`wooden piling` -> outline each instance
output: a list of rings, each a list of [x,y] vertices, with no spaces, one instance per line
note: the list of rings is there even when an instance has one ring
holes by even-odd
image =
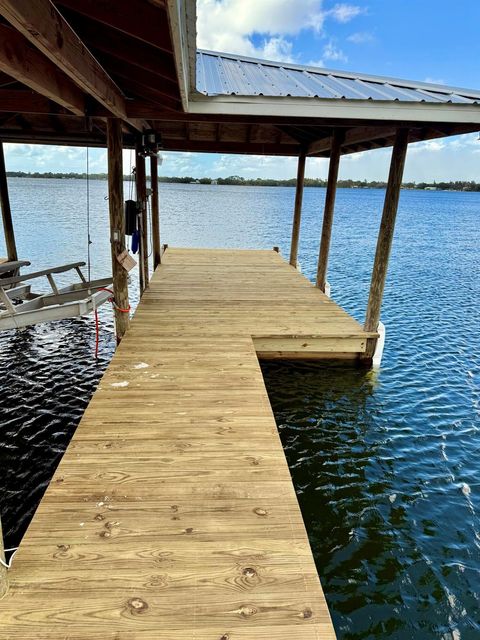
[[[380,320],[380,314],[394,230],[408,143],[409,129],[401,128],[397,130],[393,149],[381,223],[378,237],[366,315],[364,327],[365,331],[376,331]],[[376,344],[376,339],[368,339],[365,359],[370,360],[373,356]]]
[[[109,209],[110,219],[110,235],[112,263],[113,286],[115,302],[115,322],[117,342],[118,344],[129,326],[129,313],[121,310],[129,309],[128,280],[128,273],[116,258],[125,250],[125,223],[123,193],[122,131],[122,124],[120,119],[107,119],[108,168]]]
[[[317,272],[316,284],[324,293],[327,279],[327,269],[331,238],[338,176],[341,147],[344,137],[344,131],[337,129],[333,133],[330,155],[328,178],[324,212],[322,230]]]
[[[160,226],[159,215],[159,204],[158,181],[158,157],[155,155],[150,158],[151,193],[152,221],[152,233],[153,255],[153,268],[156,269],[161,262]]]
[[[0,203],[2,214],[3,225],[8,261],[18,261],[14,230],[11,212],[8,189],[3,144],[0,140]]]
[[[291,244],[290,257],[290,265],[296,268],[298,256],[298,249],[300,233],[302,207],[304,183],[306,156],[305,152],[301,152],[298,159],[296,190]]]
[[[136,145],[136,183],[137,201],[140,209],[139,224],[139,233],[140,237],[139,248],[139,267],[140,289],[140,295],[148,287],[149,281],[148,256],[148,221],[146,203],[147,205],[146,184],[145,157],[141,155],[142,149],[141,143],[139,140]]]

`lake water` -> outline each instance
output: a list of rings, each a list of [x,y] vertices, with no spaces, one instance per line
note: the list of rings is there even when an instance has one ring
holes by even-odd
[[[277,363],[263,365],[267,385],[301,505],[321,579],[340,640],[387,638],[395,640],[478,640],[480,636],[480,318],[480,193],[403,191],[382,315],[388,338],[381,370],[377,373],[339,365]],[[101,348],[98,363],[93,359],[94,325],[91,317],[0,334],[1,447],[0,452],[0,507],[8,546],[17,545],[114,349],[111,312],[106,304],[101,310]],[[288,257],[294,189],[161,184],[162,241],[174,246],[270,248],[276,244]],[[29,258],[36,269],[86,258],[86,188],[81,180],[9,180],[20,257]],[[382,190],[339,190],[329,272],[333,298],[361,322],[364,314],[383,199]],[[92,277],[110,273],[106,181],[91,181]],[[304,274],[313,279],[318,251],[324,189],[305,189],[300,261]],[[137,274],[133,271],[131,291],[133,302],[138,298]]]

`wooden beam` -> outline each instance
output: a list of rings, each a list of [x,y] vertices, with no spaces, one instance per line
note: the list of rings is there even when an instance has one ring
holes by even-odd
[[[145,158],[141,154],[142,148],[139,139],[136,145],[136,169],[135,173],[136,185],[137,201],[140,213],[139,218],[139,272],[140,296],[148,286],[149,282],[148,247],[148,224],[146,204],[147,206],[146,183]]]
[[[59,0],[58,4],[68,8],[91,19],[122,32],[172,54],[171,38],[166,11],[162,8],[156,7],[147,0],[106,0]]]
[[[40,94],[52,100],[77,115],[85,115],[85,99],[82,91],[61,72],[54,64],[28,43],[24,37],[12,28],[2,24],[0,28],[0,70],[10,75]]]
[[[298,161],[297,172],[296,189],[294,209],[294,214],[292,232],[290,256],[290,265],[297,268],[298,249],[300,233],[301,218],[305,170],[306,158],[306,154],[302,151],[299,156]]]
[[[155,155],[150,158],[151,199],[152,225],[153,262],[153,268],[156,269],[161,262],[160,224],[159,217],[158,168],[158,157]]]
[[[0,92],[0,112],[6,112],[44,114],[60,114],[67,115],[70,113],[63,108],[56,105],[50,100],[44,96],[29,90],[2,89]]]
[[[163,147],[165,150],[178,151],[190,151],[210,153],[249,154],[262,155],[294,156],[298,157],[300,145],[294,144],[258,143],[255,142],[247,144],[243,142],[222,141],[216,142],[212,140],[181,140],[170,138],[163,136]],[[159,127],[160,132],[162,127]]]
[[[123,119],[127,118],[124,98],[120,90],[83,43],[50,0],[0,0],[0,14],[6,19],[51,61],[82,89],[106,108],[114,115]]]
[[[108,167],[109,208],[110,220],[110,234],[112,265],[113,285],[115,304],[115,322],[117,342],[118,344],[129,327],[129,313],[120,310],[129,309],[128,280],[128,274],[117,258],[125,249],[125,225],[123,191],[122,133],[121,119],[109,119],[107,123]]]
[[[112,73],[116,78],[121,80],[122,85],[127,95],[132,94],[136,97],[139,96],[158,103],[164,108],[169,108],[174,110],[180,108],[180,101],[178,91],[176,95],[169,93],[172,89],[172,85],[160,78],[154,78],[147,72],[138,69],[134,66],[104,54],[102,59]]]
[[[359,126],[346,131],[342,145],[346,147],[352,145],[370,141],[375,139],[388,137],[395,134],[395,129],[391,127],[376,127],[370,126],[365,127]],[[309,144],[307,151],[307,155],[315,155],[330,150],[330,146],[332,142],[332,137],[329,135]]]
[[[376,331],[380,320],[380,314],[393,236],[408,143],[409,135],[408,129],[401,128],[397,131],[393,149],[382,217],[377,244],[364,328],[367,331]],[[365,358],[370,360],[373,356],[377,339],[368,339]]]
[[[325,293],[328,260],[330,245],[333,221],[335,201],[340,158],[341,147],[344,136],[343,130],[335,130],[332,137],[326,195],[321,238],[318,264],[317,269],[316,285]]]
[[[4,154],[3,146],[3,142],[0,140],[0,204],[2,213],[2,217],[5,241],[7,252],[8,261],[18,261],[18,256],[16,246],[15,235],[11,212],[9,197]]]
[[[178,83],[172,54],[166,52],[136,38],[132,37],[105,24],[102,29],[97,22],[68,9],[62,9],[62,13],[70,24],[74,25],[75,31],[94,53],[99,52],[105,53],[151,73],[156,77],[161,77],[167,80],[178,89]]]
[[[34,143],[38,144],[78,146],[84,147],[87,145],[93,147],[105,148],[106,144],[106,136],[92,133],[66,133],[62,135],[52,131],[41,131],[13,129],[0,128],[0,138],[7,141],[30,144]]]

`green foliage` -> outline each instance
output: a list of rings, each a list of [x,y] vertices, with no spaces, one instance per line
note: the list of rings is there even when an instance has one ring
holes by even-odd
[[[213,183],[220,185],[251,186],[266,187],[295,187],[296,179],[248,178],[234,175],[226,178],[213,179],[208,177],[203,177],[199,179],[190,176],[180,177],[163,176],[158,179],[161,183],[187,184],[194,183],[205,185],[209,185]],[[422,182],[418,183],[411,182],[402,184],[403,189],[462,191],[480,191],[480,184],[473,181],[433,182],[431,183]],[[41,173],[37,172],[7,171],[7,177],[43,179],[78,179],[85,180],[87,176],[83,173],[55,173],[51,172]],[[338,180],[338,188],[386,188],[386,183],[381,181],[351,180]],[[304,186],[326,188],[326,179],[305,178]],[[108,176],[104,173],[89,174],[91,180],[106,180]],[[123,180],[128,181],[133,179],[131,175],[126,175]]]

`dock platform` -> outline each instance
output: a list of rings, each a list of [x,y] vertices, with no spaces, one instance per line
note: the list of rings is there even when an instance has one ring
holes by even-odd
[[[368,336],[359,324],[272,251],[167,249],[125,336],[106,371],[32,521],[10,570],[9,592],[0,603],[0,636],[5,640],[331,640],[335,636],[257,358],[356,357],[364,350]]]

